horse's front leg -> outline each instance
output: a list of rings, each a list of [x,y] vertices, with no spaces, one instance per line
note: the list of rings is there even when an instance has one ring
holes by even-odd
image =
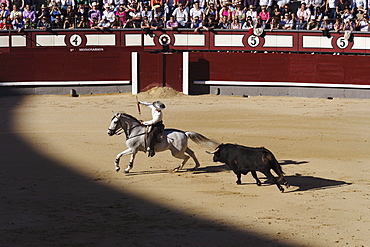
[[[133,167],[134,160],[136,155],[136,153],[135,153],[131,154],[131,156],[130,161],[128,166],[124,171],[125,173],[129,173],[129,172]]]
[[[129,149],[126,150],[120,153],[116,156],[116,159],[114,163],[115,165],[115,170],[118,172],[120,170],[119,161],[120,163],[120,158],[125,155],[128,155],[133,154],[133,150]],[[130,162],[130,164],[132,159],[132,163],[133,161],[132,155],[131,158]]]

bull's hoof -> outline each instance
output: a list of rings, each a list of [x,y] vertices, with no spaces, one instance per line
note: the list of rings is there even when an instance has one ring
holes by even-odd
[[[128,174],[126,173],[129,173],[129,170],[125,169],[124,172],[124,173]]]
[[[280,187],[282,188],[279,188],[282,193],[284,192],[284,188]]]
[[[179,168],[175,168],[174,167],[173,172],[178,172],[179,170]]]
[[[243,183],[240,181],[236,181],[237,186],[238,185],[241,185]]]
[[[285,182],[284,184],[286,187],[287,188],[291,187],[290,186],[288,182]]]
[[[259,180],[256,184],[259,186],[261,186],[261,182]]]
[[[116,172],[119,172],[120,171],[120,167],[115,167]]]

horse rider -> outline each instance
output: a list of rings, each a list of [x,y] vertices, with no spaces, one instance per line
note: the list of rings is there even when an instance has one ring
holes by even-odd
[[[162,111],[165,109],[165,105],[160,101],[156,101],[152,103],[144,102],[145,101],[141,101],[137,103],[140,104],[147,106],[152,109],[152,120],[146,121],[141,121],[141,124],[148,126],[151,126],[151,130],[147,133],[146,145],[148,153],[148,157],[153,157],[155,154],[154,146],[156,141],[161,137],[164,131],[164,127],[165,127],[162,120],[163,119],[163,115]]]

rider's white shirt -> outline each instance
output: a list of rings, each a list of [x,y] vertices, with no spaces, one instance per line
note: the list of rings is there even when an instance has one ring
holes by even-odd
[[[146,121],[143,122],[144,125],[152,125],[161,121],[162,121],[163,117],[163,115],[162,111],[157,111],[155,107],[154,107],[152,103],[144,102],[139,102],[139,103],[147,106],[151,108],[152,110],[152,120]]]

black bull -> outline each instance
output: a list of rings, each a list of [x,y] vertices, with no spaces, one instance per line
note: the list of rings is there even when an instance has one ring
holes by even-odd
[[[289,186],[288,182],[284,179],[284,174],[280,165],[272,153],[267,149],[263,147],[257,148],[247,147],[239,145],[233,144],[222,144],[217,147],[215,151],[210,153],[214,154],[213,161],[216,162],[222,162],[226,164],[233,170],[237,177],[236,184],[241,184],[241,174],[246,175],[250,171],[255,179],[258,186],[260,186],[261,182],[257,176],[256,171],[263,173],[267,178],[275,183],[281,192],[284,192],[284,188],[280,185],[279,181],[283,181],[285,186],[288,188]],[[277,180],[270,172],[271,168],[279,177]]]

